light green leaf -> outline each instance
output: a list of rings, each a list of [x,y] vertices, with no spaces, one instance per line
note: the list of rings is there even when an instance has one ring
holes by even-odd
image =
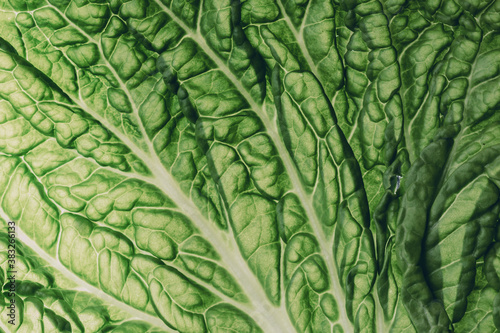
[[[500,212],[499,51],[499,1],[305,0],[12,0],[0,3],[0,227],[1,330],[8,332],[250,332],[471,332],[499,330],[498,216]],[[16,300],[18,325],[9,325],[6,306]],[[10,293],[9,274],[16,268],[16,295]]]

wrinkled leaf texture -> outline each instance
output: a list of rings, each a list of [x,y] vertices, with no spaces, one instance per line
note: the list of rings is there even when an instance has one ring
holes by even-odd
[[[6,0],[0,2],[0,276],[2,283],[0,330],[7,332],[266,332],[497,332],[500,328],[500,199],[500,0],[373,1],[290,0]],[[8,220],[16,223],[16,297],[9,295],[10,276]],[[16,301],[16,325],[7,322],[11,299]]]

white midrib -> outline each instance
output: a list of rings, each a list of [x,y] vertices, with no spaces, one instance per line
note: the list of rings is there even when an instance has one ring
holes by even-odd
[[[251,305],[238,303],[237,301],[224,294],[208,283],[202,280],[196,276],[189,272],[179,267],[174,266],[179,272],[185,276],[187,276],[195,282],[207,289],[215,295],[219,297],[225,302],[243,310],[247,313],[253,313],[254,309]],[[152,254],[146,251],[140,249],[136,243],[135,239],[130,239],[134,246],[136,250],[135,254],[142,254],[147,256],[151,256]],[[43,184],[42,180],[36,175],[29,164],[22,158],[24,164],[29,170],[31,174],[35,176],[39,184]],[[56,202],[51,202],[58,208],[61,213],[68,212],[63,208]],[[97,226],[104,228],[109,228],[111,227],[103,223],[97,222],[92,222]],[[64,275],[68,278],[73,281],[78,278],[74,273],[70,276]],[[59,253],[57,249],[56,257],[53,259],[58,262],[59,257]],[[61,233],[60,231],[57,242],[59,249],[60,241]],[[86,291],[85,286],[81,286],[79,290]],[[141,276],[141,280],[147,285],[147,281],[145,281]],[[111,230],[118,231],[112,227]],[[140,276],[140,272],[136,272],[139,276]],[[94,248],[97,254],[98,251]],[[151,180],[149,178],[148,182]]]
[[[141,132],[145,138],[151,155],[147,154],[126,136],[117,131],[111,131],[125,144],[149,167],[154,177],[155,185],[172,198],[183,212],[187,215],[206,237],[216,244],[224,244],[229,251],[219,251],[222,259],[228,266],[228,270],[237,277],[240,284],[252,301],[254,306],[260,306],[260,311],[254,312],[253,316],[266,331],[281,332],[290,332],[294,331],[283,306],[277,308],[271,305],[254,275],[240,257],[236,258],[232,254],[239,252],[233,238],[225,236],[225,240],[220,234],[208,228],[209,223],[187,196],[182,192],[173,178],[164,168],[159,160],[151,143],[147,138],[143,125],[139,120]],[[155,0],[158,5],[187,32],[187,36],[195,40],[205,52],[217,65],[237,88],[250,105],[260,116],[283,161],[292,181],[296,186],[297,194],[301,200],[321,244],[322,253],[333,276],[333,290],[340,307],[341,316],[345,324],[350,325],[345,312],[344,298],[337,277],[332,255],[326,247],[327,241],[321,228],[321,224],[315,215],[308,197],[302,185],[292,160],[289,156],[283,142],[266,114],[217,55],[210,49],[205,40],[196,34],[168,8],[159,1]],[[77,105],[109,129],[115,128],[80,100],[72,98]],[[112,66],[106,61],[108,66],[131,102],[136,115],[139,114],[129,91]],[[306,51],[304,55],[313,73],[317,76],[316,69],[301,37],[296,39],[302,43],[302,48]],[[71,22],[69,23],[98,45],[101,55],[105,60],[101,45],[77,26]]]
[[[185,276],[187,276],[195,282],[207,289],[215,295],[219,296],[224,301],[249,313],[254,309],[245,304],[240,304],[236,301],[218,290],[210,284],[189,272],[179,267],[173,266]],[[135,239],[130,239],[134,246],[135,254],[142,254],[146,256],[151,256],[151,253],[140,249]],[[28,163],[21,157],[23,164],[33,176],[35,176],[39,184],[45,184],[36,174]],[[101,222],[93,221],[93,224],[100,227],[110,229],[116,232],[120,232],[120,231]],[[70,213],[54,201],[50,202],[57,207],[61,214]],[[61,236],[62,232],[59,232],[57,243],[58,247],[55,259],[57,262],[59,259],[59,250]],[[49,197],[45,188],[44,186],[45,194],[48,198]],[[148,281],[143,280],[146,286]],[[150,178],[145,182],[151,182]],[[94,248],[95,253],[99,252]],[[137,210],[142,207],[136,207]],[[139,272],[136,273],[140,276]],[[144,207],[150,209],[149,207]],[[211,260],[203,259],[209,261]]]
[[[374,290],[373,295],[374,300],[375,304],[376,326],[376,332],[388,332],[389,330],[386,325],[385,319],[384,316],[384,311],[382,307],[379,299],[378,292],[376,285],[374,285],[373,290]]]
[[[185,31],[187,36],[195,41],[232,83],[249,104],[252,109],[257,113],[262,121],[278,152],[283,161],[284,165],[291,180],[295,187],[296,193],[302,203],[315,234],[317,236],[321,249],[321,253],[324,257],[333,283],[332,289],[336,301],[337,301],[343,328],[348,332],[352,331],[352,325],[347,316],[343,291],[338,280],[338,275],[334,264],[332,252],[334,250],[327,247],[328,242],[322,229],[322,225],[316,215],[312,206],[311,201],[303,186],[294,163],[289,155],[284,143],[272,123],[267,114],[260,105],[259,106],[241,83],[220,58],[209,46],[204,39],[194,32],[167,7],[159,0],[154,1]]]
[[[22,231],[18,224],[16,230],[16,238],[18,239],[24,244],[33,250],[38,256],[44,260],[53,268],[57,270],[67,278],[77,284],[80,288],[80,290],[84,290],[101,298],[101,299],[131,315],[132,318],[143,320],[153,325],[161,328],[169,332],[177,332],[168,327],[161,319],[136,309],[124,303],[119,301],[83,280],[77,276],[56,259],[51,256],[34,241]],[[0,217],[7,221],[11,220],[7,214],[0,207]]]
[[[140,130],[146,142],[150,154],[146,153],[141,149],[125,135],[118,131],[104,118],[92,110],[82,101],[70,96],[73,102],[90,115],[101,123],[116,136],[139,158],[146,164],[154,176],[151,181],[173,200],[179,207],[201,231],[205,238],[210,240],[214,244],[224,244],[226,250],[218,251],[229,272],[238,279],[240,286],[253,303],[254,312],[253,317],[261,326],[275,332],[283,328],[286,332],[291,329],[288,321],[284,322],[282,318],[287,318],[286,311],[283,307],[277,308],[271,305],[260,284],[242,258],[235,242],[231,237],[221,237],[220,233],[214,232],[208,226],[212,223],[205,218],[187,196],[182,192],[173,178],[164,168],[156,153],[140,119],[138,121]],[[138,110],[132,97],[126,85],[104,55],[101,44],[68,19],[69,24],[98,46],[99,51],[101,56],[131,103],[135,115],[138,116]],[[54,6],[50,6],[64,17],[64,13]],[[282,325],[276,328],[276,324]]]
[[[302,187],[302,195],[299,195],[308,216],[312,223],[311,224],[314,232],[320,244],[321,253],[325,259],[328,270],[331,274],[332,287],[332,291],[337,302],[343,327],[348,332],[353,331],[352,325],[347,316],[345,304],[345,295],[344,293],[338,277],[338,271],[334,264],[333,249],[328,247],[329,243],[323,230],[321,223],[314,212],[308,196]],[[296,29],[286,12],[281,0],[277,0],[278,5],[286,23],[291,31],[294,35],[298,43],[304,57],[311,71],[318,81],[321,82],[317,67],[312,58],[305,44],[303,36],[304,23],[301,24],[300,30]],[[306,17],[310,7],[310,1],[307,6],[304,18]],[[310,217],[314,215],[314,219]]]
[[[344,329],[348,332],[353,331],[352,326],[347,316],[345,309],[345,295],[339,281],[337,268],[334,264],[335,260],[333,256],[333,248],[328,248],[328,244],[331,244],[322,228],[321,222],[318,220],[316,215],[313,216],[317,219],[316,223],[311,223],[311,226],[317,238],[320,245],[320,249],[321,253],[324,258],[329,272],[331,272],[331,277],[332,285],[330,289],[338,303],[338,307],[341,309],[340,316]],[[312,128],[311,124],[306,117],[306,121],[309,127]],[[343,202],[343,194],[340,192],[340,201]],[[326,145],[325,139],[318,139],[325,143]],[[337,166],[337,168],[337,174],[341,174]],[[315,214],[313,209],[313,211],[307,214]],[[330,154],[331,154],[330,148],[327,148]],[[311,198],[306,199],[310,202]],[[299,104],[295,106],[299,108]],[[342,187],[341,183],[338,187]]]
[[[303,21],[301,25],[300,30],[297,30],[295,26],[294,26],[286,12],[281,0],[277,0],[278,7],[279,7],[285,21],[290,31],[292,32],[296,39],[302,54],[304,57],[310,70],[316,78],[317,80],[321,82],[318,71],[317,72],[317,67],[312,58],[305,44],[303,35],[304,23]],[[304,20],[307,16],[311,2],[309,2],[304,15]]]
[[[286,313],[285,309],[272,306],[264,292],[262,287],[253,273],[246,264],[233,238],[226,235],[223,238],[222,232],[214,232],[211,226],[215,223],[208,220],[201,214],[199,210],[178,186],[176,181],[164,168],[160,163],[142,150],[124,134],[115,130],[113,126],[104,118],[92,110],[80,100],[73,98],[71,99],[83,110],[101,123],[116,136],[141,160],[147,165],[153,175],[150,182],[157,187],[176,203],[179,208],[193,223],[200,231],[204,237],[217,246],[218,252],[227,269],[232,275],[236,277],[239,284],[245,293],[250,299],[255,309],[252,317],[256,320],[261,327],[268,327],[270,332],[288,332],[291,324],[279,322]],[[221,245],[225,248],[220,249]]]
[[[187,277],[199,285],[208,290],[213,294],[217,296],[224,302],[232,305],[237,308],[239,308],[248,314],[253,312],[255,309],[250,305],[246,304],[242,304],[221,292],[222,291],[218,290],[213,286],[185,269],[178,266],[172,265],[169,263],[164,263],[169,267],[173,267],[183,275]],[[135,250],[135,254],[141,254],[147,256],[151,256],[151,253],[140,249],[136,243],[134,239],[130,239],[134,246]],[[213,262],[217,264],[217,261],[208,260],[200,256],[195,255],[187,253],[187,255],[197,257],[208,262]],[[110,228],[105,223],[93,222],[94,224],[103,228]],[[146,286],[148,282],[141,276],[140,272],[134,270],[141,279]],[[115,231],[115,229],[110,229]]]
[[[343,327],[348,332],[353,331],[352,325],[347,316],[345,304],[345,295],[339,281],[337,269],[334,264],[333,249],[329,249],[327,245],[329,243],[323,230],[322,229],[321,223],[315,214],[309,199],[305,201],[301,198],[302,202],[307,202],[308,204],[303,205],[309,218],[310,218],[312,227],[317,238],[320,244],[321,252],[325,259],[328,270],[332,276],[332,291],[337,302]],[[303,36],[304,23],[301,24],[300,31],[296,29],[286,12],[281,0],[277,0],[278,5],[287,24],[290,30],[295,36],[304,57],[311,71],[318,81],[321,82],[317,67],[313,60],[305,43]],[[309,2],[307,6],[304,18],[306,17],[311,4]],[[302,190],[305,198],[306,196],[305,191]],[[314,219],[310,217],[314,215]]]
[[[210,239],[215,244],[224,244],[226,250],[218,251],[228,271],[237,278],[241,288],[252,302],[253,311],[252,316],[261,327],[266,328],[266,331],[278,332],[282,331],[287,332],[293,330],[288,322],[282,319],[286,317],[286,311],[283,307],[277,308],[270,304],[261,286],[242,258],[235,242],[231,237],[224,237],[207,227],[211,224],[199,211],[197,207],[192,204],[190,199],[182,192],[173,178],[163,167],[150,140],[148,140],[144,127],[139,120],[139,126],[151,154],[147,154],[126,136],[117,130],[104,118],[92,110],[80,100],[69,95],[72,101],[87,113],[102,124],[117,137],[138,157],[147,165],[154,176],[148,180],[170,197],[200,230],[206,239]],[[132,105],[135,114],[138,115],[138,111],[130,93],[114,68],[106,61],[107,65],[118,81],[120,86],[126,94]],[[108,301],[112,299],[114,305],[119,304],[127,305],[118,301],[94,287],[93,293]],[[72,26],[98,45],[101,55],[105,59],[100,44],[77,26],[69,21]],[[165,326],[161,320],[160,328]],[[63,15],[57,8],[50,6]],[[136,177],[145,181],[144,177]],[[248,308],[246,305],[239,308]],[[53,262],[59,262],[55,258]],[[126,175],[133,178],[133,175]]]

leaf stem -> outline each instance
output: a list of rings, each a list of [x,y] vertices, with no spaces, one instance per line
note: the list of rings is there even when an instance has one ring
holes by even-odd
[[[297,194],[305,210],[320,244],[321,249],[321,253],[324,257],[328,267],[329,272],[332,277],[333,284],[332,288],[339,306],[340,315],[344,329],[348,331],[352,331],[352,325],[348,319],[345,307],[345,303],[343,291],[338,280],[338,274],[333,259],[332,249],[328,248],[328,243],[322,229],[322,225],[314,212],[312,205],[300,178],[298,171],[288,152],[282,139],[279,134],[277,129],[262,106],[256,102],[235,75],[231,71],[218,55],[212,50],[203,37],[193,31],[166,6],[159,0],[155,0],[158,6],[163,10],[185,31],[187,36],[195,41],[199,46],[226,76],[249,104],[251,108],[258,114],[263,123],[281,158],[291,180],[294,185]]]

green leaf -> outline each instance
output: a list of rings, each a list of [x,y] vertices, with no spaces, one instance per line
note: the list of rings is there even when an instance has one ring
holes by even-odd
[[[8,332],[310,332],[494,332],[499,328],[500,281],[498,220],[500,212],[499,51],[499,1],[441,0],[437,1],[217,0],[72,0],[12,0],[0,3],[0,227],[1,330]],[[8,323],[9,304],[15,300],[17,326]],[[15,294],[11,292],[12,269],[16,272]]]
[[[456,109],[451,109],[445,115],[444,123],[436,133],[433,142],[423,149],[421,156],[412,166],[407,177],[416,181],[406,183],[399,223],[402,227],[398,232],[399,254],[403,271],[403,295],[403,299],[418,329],[447,328],[450,323],[460,322],[466,311],[468,297],[475,285],[476,263],[491,245],[499,214],[498,165],[498,117],[491,110],[497,107],[500,100],[494,95],[486,102],[479,102],[478,96],[487,96],[491,88],[483,79],[483,66],[491,64],[490,56],[498,52],[498,40],[488,34],[474,59],[472,70],[465,90],[455,90],[452,83],[462,79],[451,79],[442,96],[463,92],[465,96],[456,95]],[[462,29],[468,29],[471,36],[480,36],[474,21],[461,17]],[[450,53],[440,63],[446,65],[463,45],[455,40],[451,45]],[[491,80],[498,80],[498,73],[487,74]]]

